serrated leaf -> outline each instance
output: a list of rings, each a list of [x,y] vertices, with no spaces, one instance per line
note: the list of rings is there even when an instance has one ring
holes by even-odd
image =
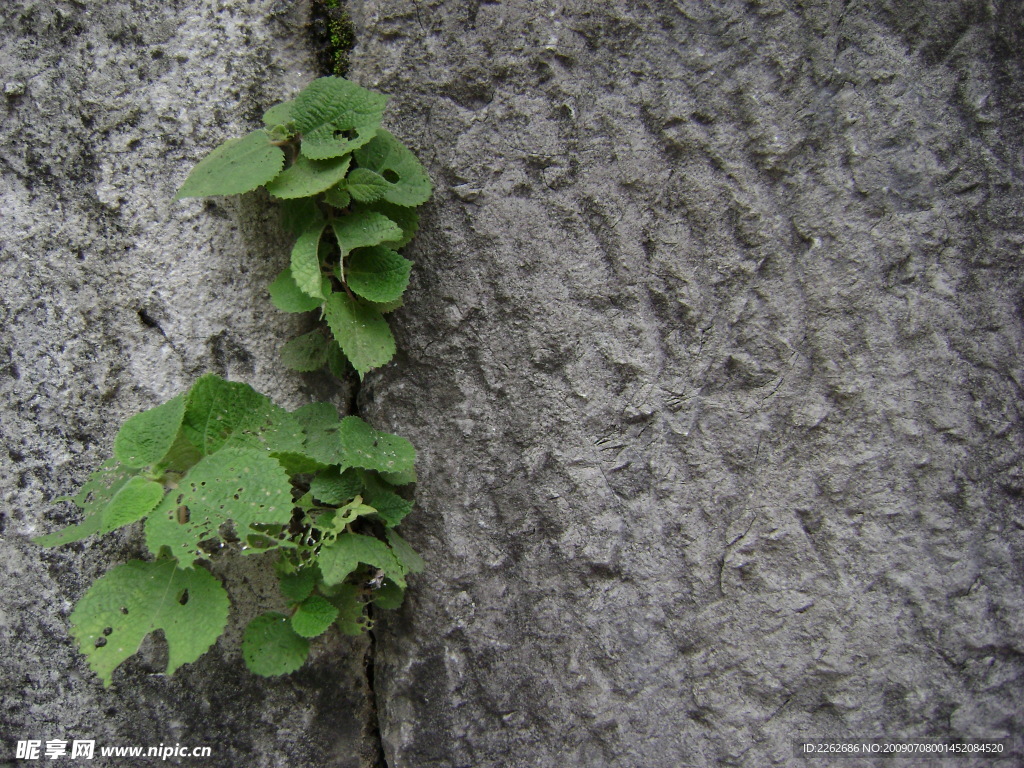
[[[301,603],[291,618],[292,629],[299,635],[306,638],[317,637],[327,630],[339,615],[339,609],[323,597],[318,595],[312,595]]]
[[[402,237],[389,245],[396,250],[401,248],[410,242],[418,229],[419,221],[419,215],[415,208],[396,205],[383,200],[370,203],[359,203],[355,208],[355,212],[377,212],[382,214],[399,226],[403,233]]]
[[[376,538],[360,534],[345,533],[321,547],[318,557],[318,561],[324,581],[327,585],[339,584],[362,563],[381,569],[398,583],[404,586],[404,569],[388,545]]]
[[[296,313],[308,312],[319,308],[324,303],[322,299],[312,297],[303,292],[296,284],[289,267],[282,272],[269,287],[271,300],[275,307],[285,312]],[[325,278],[322,283],[322,290],[329,291],[329,283]]]
[[[316,371],[327,363],[327,351],[331,344],[319,330],[314,331],[304,334],[286,343],[281,350],[281,359],[285,366],[296,371],[303,372]]]
[[[353,368],[338,345],[331,345],[328,351],[327,366],[330,373],[339,379],[346,379],[351,373]]]
[[[342,450],[338,435],[340,420],[336,409],[328,403],[314,403],[298,408],[293,414],[302,427],[305,437],[302,452],[314,459],[328,465],[340,463]]]
[[[307,640],[296,633],[287,617],[281,614],[270,612],[257,617],[248,624],[243,636],[242,651],[246,665],[253,673],[268,677],[287,674],[300,668],[308,656],[309,644]]]
[[[380,588],[374,593],[373,600],[374,605],[384,609],[396,609],[400,607],[404,599],[405,594],[405,590],[393,581],[389,579],[385,579]]]
[[[351,469],[342,472],[336,467],[331,467],[315,475],[310,484],[310,492],[316,499],[322,503],[335,506],[346,504],[362,492],[363,488],[362,479],[356,471]]]
[[[335,623],[344,634],[354,636],[360,635],[372,627],[372,623],[365,614],[365,603],[360,600],[361,592],[359,588],[351,584],[344,583],[337,586],[328,600],[340,611]]]
[[[347,172],[351,161],[351,154],[340,157],[323,160],[312,160],[303,156],[298,157],[294,163],[283,171],[274,179],[266,185],[267,191],[273,196],[280,199],[294,199],[311,197],[332,187],[341,181]]]
[[[155,464],[165,457],[178,435],[185,408],[186,396],[182,394],[165,403],[131,417],[122,425],[114,440],[114,457],[127,467],[141,468]]]
[[[271,452],[301,452],[305,437],[300,424],[294,417],[246,384],[226,381],[211,373],[200,378],[190,391],[183,422],[183,432],[190,442],[204,454],[214,453],[224,445],[261,447]]]
[[[328,511],[316,519],[316,527],[323,531],[327,538],[344,532],[345,528],[358,517],[374,515],[377,509],[363,503],[362,497],[357,495],[352,501],[337,509]]]
[[[175,199],[198,197],[241,194],[255,189],[274,179],[282,170],[285,158],[283,151],[270,143],[270,138],[265,130],[259,129],[239,139],[232,139],[215,149],[196,165],[176,194]]]
[[[101,530],[104,517],[104,511],[116,496],[133,477],[137,475],[138,470],[121,466],[114,459],[110,459],[98,470],[90,475],[89,479],[73,497],[62,497],[54,501],[72,501],[86,513],[82,522],[33,539],[38,545],[48,547],[61,545],[81,540]]]
[[[386,526],[391,527],[397,526],[412,510],[413,502],[405,499],[392,491],[384,489],[371,489],[368,484],[365,496],[367,503],[376,509],[378,515],[384,522]]]
[[[153,480],[139,476],[131,478],[111,500],[102,512],[101,532],[108,532],[140,520],[154,510],[164,497],[165,490],[162,484]]]
[[[332,227],[338,242],[342,259],[354,249],[394,242],[402,238],[402,231],[400,227],[381,213],[369,211],[349,214],[332,222]]]
[[[347,284],[352,291],[373,302],[390,302],[400,299],[408,284],[413,263],[392,250],[379,246],[368,248],[362,248],[352,253],[348,258],[345,271]]]
[[[419,573],[424,570],[425,564],[421,556],[415,551],[411,545],[392,529],[386,529],[385,534],[387,540],[391,547],[394,554],[399,561],[406,572]]]
[[[303,568],[291,573],[279,573],[279,584],[281,592],[287,601],[291,603],[297,603],[306,599],[312,592],[320,575],[319,569],[315,566]]]
[[[253,525],[285,525],[290,521],[293,506],[290,480],[279,463],[266,454],[253,449],[226,447],[200,460],[181,480],[177,489],[171,491],[147,519],[145,529],[147,546],[155,555],[168,546],[171,555],[185,567],[190,567],[202,554],[198,547],[200,542],[219,539],[221,526],[230,525],[238,538],[243,539],[252,532],[259,532]]]
[[[291,274],[298,288],[308,296],[319,299],[324,299],[323,278],[320,267],[319,250],[320,240],[325,227],[323,223],[317,222],[301,234],[292,249],[290,264]]]
[[[380,129],[372,141],[355,151],[355,156],[359,167],[377,172],[389,185],[383,196],[384,200],[402,206],[416,206],[425,202],[431,196],[432,188],[430,180],[419,161],[411,151],[388,131]]]
[[[329,204],[336,208],[341,209],[348,207],[351,202],[351,196],[348,191],[344,188],[344,182],[330,189],[325,192],[324,200]]]
[[[385,95],[372,92],[342,78],[324,77],[313,81],[296,97],[292,115],[296,129],[302,134],[302,154],[315,160],[339,156],[361,146],[372,139],[380,122],[387,99]]]
[[[346,180],[346,189],[355,201],[366,202],[372,202],[380,200],[384,197],[390,186],[389,182],[382,176],[374,171],[363,168],[356,168],[351,172]]]
[[[109,686],[115,668],[137,651],[143,639],[153,631],[162,630],[168,646],[168,675],[184,664],[192,662],[208,650],[225,629],[230,601],[220,582],[205,569],[182,570],[171,560],[145,561],[133,560],[110,571],[94,583],[77,605],[71,616],[72,632],[93,671]]]
[[[397,299],[389,302],[369,302],[376,310],[382,314],[387,314],[403,306],[404,306],[404,301],[401,297]]]
[[[376,430],[356,415],[342,419],[338,435],[343,451],[343,461],[339,463],[343,468],[355,467],[383,472],[402,472],[412,470],[415,462],[415,449],[408,440],[400,436]]]
[[[278,104],[268,109],[263,116],[263,124],[269,129],[279,125],[286,125],[293,122],[292,111],[294,104],[294,100],[289,100]]]
[[[387,363],[395,354],[395,342],[387,323],[376,309],[345,294],[332,292],[327,298],[324,307],[327,323],[340,347],[361,378],[368,371]]]
[[[282,227],[288,232],[296,237],[316,223],[324,221],[324,216],[316,202],[310,198],[301,198],[297,199],[281,200],[280,204],[282,217]]]
[[[313,474],[326,468],[326,464],[319,462],[303,453],[291,452],[272,453],[272,456],[280,463],[282,467],[289,476],[293,476],[299,474]]]

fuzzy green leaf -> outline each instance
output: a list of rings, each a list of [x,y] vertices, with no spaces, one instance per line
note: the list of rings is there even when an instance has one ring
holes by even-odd
[[[376,430],[356,415],[343,418],[338,434],[343,450],[342,468],[355,467],[383,472],[403,472],[412,470],[415,460],[415,449],[406,438]]]
[[[410,242],[418,229],[419,221],[419,216],[415,208],[396,205],[383,200],[370,203],[360,203],[354,208],[354,213],[371,212],[381,213],[400,227],[403,233],[402,237],[396,241],[389,243],[389,246],[397,250]]]
[[[351,161],[351,154],[342,157],[323,160],[314,160],[301,156],[265,187],[272,196],[281,199],[294,199],[311,197],[332,187],[341,181],[347,172]]]
[[[364,211],[345,216],[332,222],[332,226],[338,242],[342,259],[354,249],[394,242],[402,238],[402,230],[398,225],[379,212]]]
[[[35,543],[45,547],[57,546],[81,540],[101,530],[103,523],[105,510],[116,496],[137,473],[138,469],[129,469],[118,464],[115,459],[109,459],[100,469],[93,473],[75,496],[58,498],[53,501],[72,501],[85,512],[85,518],[79,523],[33,539]]]
[[[413,263],[388,248],[378,246],[370,248],[361,248],[350,255],[346,267],[346,281],[351,290],[370,301],[384,303],[398,300],[402,295],[409,282],[411,270]]]
[[[162,630],[168,646],[168,675],[184,664],[192,662],[208,650],[225,629],[230,601],[220,582],[205,569],[184,570],[177,568],[173,560],[142,561],[133,560],[113,569],[96,581],[79,602],[71,616],[72,632],[92,669],[109,686],[114,669],[138,650],[143,639],[153,631]]]
[[[425,564],[421,556],[415,551],[411,545],[392,529],[387,529],[385,533],[387,540],[391,547],[394,554],[399,561],[406,572],[420,573],[424,570]]]
[[[309,651],[309,644],[307,639],[295,633],[287,616],[277,613],[267,613],[253,619],[248,625],[243,635],[242,652],[246,665],[253,673],[268,677],[287,674],[296,670],[305,662]]]
[[[416,206],[425,202],[431,196],[432,188],[430,180],[419,161],[411,151],[388,131],[381,129],[370,142],[356,151],[355,156],[360,168],[376,171],[389,185],[383,196],[384,200],[402,206]]]
[[[318,329],[298,337],[286,343],[281,350],[281,358],[285,366],[296,371],[303,372],[316,371],[327,363],[327,353],[330,343]]]
[[[319,568],[315,567],[307,567],[291,573],[279,573],[279,586],[284,597],[291,603],[297,603],[306,599],[312,592],[320,575]]]
[[[292,249],[290,265],[291,274],[298,288],[308,296],[319,299],[324,299],[323,278],[320,267],[319,252],[320,239],[325,228],[324,224],[317,222],[301,234]]]
[[[391,527],[397,526],[412,511],[413,502],[405,499],[392,491],[381,488],[371,491],[368,484],[365,497],[368,504],[376,509],[378,515],[384,522],[386,526]]]
[[[351,196],[345,188],[345,183],[340,184],[326,191],[323,199],[329,204],[336,208],[341,209],[348,207],[351,202]]]
[[[316,223],[324,221],[324,215],[313,198],[283,199],[280,204],[282,226],[289,233],[297,237]]]
[[[347,503],[361,493],[363,489],[362,481],[357,472],[351,469],[342,472],[336,467],[331,467],[319,473],[314,477],[310,485],[310,491],[315,499],[325,504],[336,506],[340,506]]]
[[[346,189],[355,201],[366,202],[372,202],[380,200],[384,197],[390,186],[389,182],[382,176],[374,171],[364,168],[356,168],[349,175],[346,181]]]
[[[331,345],[328,351],[327,367],[331,374],[340,379],[345,379],[350,375],[353,370],[351,365],[338,345]]]
[[[114,444],[114,454],[116,459],[126,466],[140,468],[155,464],[165,457],[174,443],[179,431],[185,411],[186,395],[182,394],[163,404],[133,416],[124,423],[116,436]]]
[[[230,525],[240,539],[258,530],[252,526],[272,524],[285,525],[290,521],[293,506],[290,479],[279,463],[266,454],[250,448],[225,447],[201,460],[182,479],[177,488],[166,495],[161,503],[148,519],[145,527],[147,547],[155,554],[159,554],[164,546],[185,567],[190,567],[202,554],[198,547],[200,542],[219,539],[221,526]]]
[[[341,535],[321,548],[318,561],[325,583],[329,585],[339,584],[362,563],[381,569],[398,583],[404,586],[404,569],[387,544],[373,537],[360,534],[349,533]]]
[[[291,618],[292,629],[299,635],[306,638],[313,638],[319,636],[328,629],[338,616],[340,610],[322,596],[312,595],[302,602]]]
[[[319,308],[323,303],[322,299],[312,297],[303,292],[296,284],[289,267],[282,272],[269,287],[271,300],[275,307],[285,312],[296,313],[308,312]],[[329,283],[326,278],[322,282],[322,290],[329,290]]]
[[[361,378],[367,371],[385,364],[395,355],[395,341],[387,322],[376,309],[343,293],[332,293],[327,298],[324,308],[328,325],[342,350]]]
[[[270,138],[265,130],[259,129],[242,138],[229,140],[211,152],[197,164],[176,194],[176,199],[222,195],[241,194],[255,189],[274,179],[282,170],[285,158],[283,151],[270,143]]]
[[[385,579],[381,587],[374,593],[373,602],[374,605],[385,609],[396,609],[400,607],[404,599],[405,590],[390,579]]]
[[[339,156],[365,144],[372,139],[379,125],[387,99],[384,95],[370,91],[342,78],[325,76],[310,83],[296,98],[292,110],[292,116],[295,127],[302,135],[302,154],[313,159],[322,159]]]
[[[272,452],[301,452],[304,441],[301,425],[293,416],[244,383],[228,382],[212,374],[207,374],[198,380],[190,391],[183,423],[183,433],[204,454],[213,453],[225,445],[259,447]]]
[[[351,584],[344,583],[335,588],[328,599],[340,611],[336,621],[338,627],[345,635],[356,636],[360,635],[372,627],[372,623],[365,614],[365,603],[360,600],[361,593],[359,588]]]
[[[164,497],[165,488],[159,482],[136,475],[130,479],[113,498],[102,512],[101,532],[108,532],[140,520],[154,510]]]
[[[292,110],[294,106],[294,100],[280,103],[268,109],[263,116],[263,124],[269,129],[279,125],[286,125],[293,122],[292,114]]]

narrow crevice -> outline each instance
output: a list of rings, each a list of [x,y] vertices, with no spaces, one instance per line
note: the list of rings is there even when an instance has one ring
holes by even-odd
[[[365,731],[365,737],[372,743],[376,753],[373,758],[372,768],[389,768],[384,748],[380,727],[380,722],[377,696],[375,688],[375,667],[377,652],[377,639],[372,628],[368,633],[369,644],[365,658],[364,670],[367,689],[370,702],[370,718]],[[367,608],[369,619],[373,622],[373,606]]]

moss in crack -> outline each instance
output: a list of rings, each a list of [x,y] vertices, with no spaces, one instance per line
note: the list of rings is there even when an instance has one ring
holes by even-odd
[[[320,70],[328,74],[345,76],[350,66],[350,52],[354,45],[354,26],[347,12],[345,0],[312,0],[310,35]]]

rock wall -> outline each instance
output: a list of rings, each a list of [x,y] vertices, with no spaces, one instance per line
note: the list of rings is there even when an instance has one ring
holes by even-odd
[[[365,0],[359,4],[355,78],[393,94],[398,131],[425,159],[439,187],[413,251],[417,264],[407,307],[398,317],[400,362],[370,383],[364,405],[383,427],[400,429],[421,448],[420,512],[405,528],[430,564],[400,616],[383,630],[376,675],[390,767],[796,765],[793,740],[856,737],[974,739],[1019,736],[1024,718],[1024,524],[1021,410],[1024,72],[1019,2],[758,2]]]
[[[683,0],[349,0],[358,39],[352,79],[393,95],[386,123],[422,157],[438,187],[410,253],[417,262],[407,306],[394,315],[400,356],[363,382],[358,407],[376,426],[405,434],[420,448],[419,510],[402,527],[429,562],[397,616],[381,616],[376,643],[330,644],[303,673],[267,682],[246,673],[237,654],[238,626],[273,589],[251,569],[231,578],[245,599],[231,633],[205,658],[164,679],[158,643],[128,664],[108,691],[90,674],[66,635],[69,608],[93,578],[141,548],[133,535],[42,552],[27,539],[69,520],[70,511],[46,502],[75,488],[106,455],[121,420],[182,390],[207,369],[250,383],[289,406],[348,394],[319,378],[285,372],[276,353],[297,322],[269,308],[264,288],[288,257],[264,198],[171,202],[174,189],[205,150],[255,124],[264,107],[313,78],[303,0],[192,0],[180,2],[17,0],[0,7],[0,196],[0,490],[3,494],[0,600],[0,739],[95,738],[98,743],[211,745],[213,766],[371,766],[378,760],[373,696],[388,768],[558,766],[813,765],[794,756],[795,739],[1017,737],[1024,724],[1024,523],[1021,408],[1024,41],[1018,2],[898,0],[798,3]],[[371,692],[364,661],[374,655]]]

